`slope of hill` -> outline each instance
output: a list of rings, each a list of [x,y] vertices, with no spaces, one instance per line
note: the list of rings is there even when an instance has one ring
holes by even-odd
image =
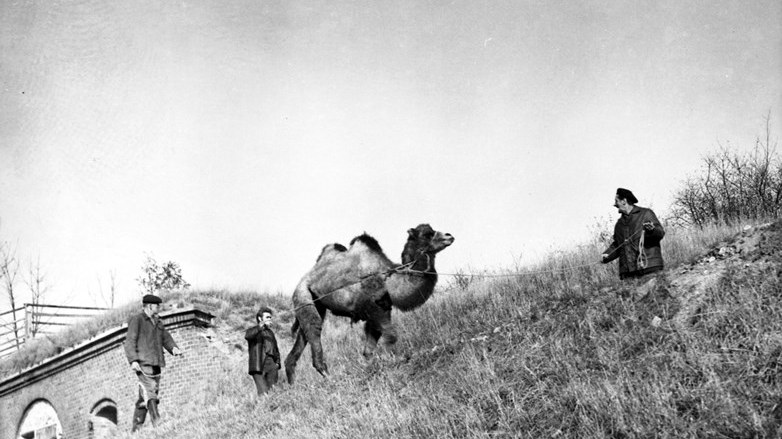
[[[260,400],[245,369],[246,349],[242,335],[260,302],[270,303],[277,311],[275,328],[284,354],[291,348],[290,325],[292,317],[287,297],[258,295],[253,293],[195,292],[168,296],[169,303],[195,305],[219,316],[212,340],[225,354],[224,372],[200,396],[184,407],[160,406],[165,423],[156,430],[146,430],[134,437],[326,438],[381,437],[405,438],[544,437],[560,438],[709,437],[754,438],[777,437],[782,419],[780,368],[782,361],[781,281],[782,221],[733,233],[728,230],[706,236],[668,233],[663,250],[668,257],[668,269],[662,275],[637,281],[619,282],[612,266],[590,264],[602,249],[597,243],[554,258],[536,270],[492,273],[493,277],[441,280],[442,287],[426,305],[414,312],[393,314],[401,335],[393,355],[378,355],[366,361],[361,355],[363,330],[344,319],[328,316],[323,341],[331,376],[323,380],[309,364],[309,352],[302,357],[296,386],[281,385]],[[711,243],[693,254],[690,244],[693,240]]]
[[[412,313],[395,313],[401,336],[394,355],[378,356],[367,361],[361,357],[361,330],[343,319],[329,317],[323,341],[333,375],[322,380],[307,363],[307,353],[300,364],[300,381],[292,388],[284,384],[267,397],[256,400],[244,368],[244,345],[236,328],[218,328],[216,333],[231,353],[224,376],[216,377],[213,387],[189,407],[165,408],[168,418],[160,429],[144,433],[151,437],[290,437],[294,438],[393,437],[554,437],[558,438],[705,437],[774,437],[781,421],[779,367],[782,357],[782,333],[779,274],[782,225],[778,223],[750,229],[715,245],[689,263],[673,263],[664,275],[636,282],[617,282],[611,267],[584,266],[582,255],[570,255],[545,267],[554,270],[475,280],[464,288],[453,286],[438,293],[427,305]],[[291,347],[286,324],[278,326],[283,352]],[[290,314],[282,311],[279,320],[290,321]],[[588,248],[589,257],[599,252]]]

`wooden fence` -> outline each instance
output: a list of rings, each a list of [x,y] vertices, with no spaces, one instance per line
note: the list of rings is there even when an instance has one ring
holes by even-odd
[[[71,325],[80,319],[93,317],[109,308],[38,304],[27,304],[21,307],[0,313],[0,358],[10,355],[21,348],[27,340],[31,339],[38,335],[52,334],[62,327]]]

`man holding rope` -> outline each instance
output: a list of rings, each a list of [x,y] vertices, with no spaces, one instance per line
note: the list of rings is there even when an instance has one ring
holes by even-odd
[[[602,263],[607,263],[619,258],[619,273],[620,279],[639,278],[645,275],[663,270],[664,264],[660,244],[665,234],[664,229],[651,209],[635,206],[638,201],[631,191],[623,188],[618,188],[615,197],[615,206],[621,215],[614,228],[613,241],[602,255]]]
[[[135,432],[144,422],[149,411],[153,426],[157,426],[160,417],[158,410],[158,396],[160,379],[165,363],[163,348],[175,356],[182,354],[171,336],[159,318],[158,313],[162,300],[157,296],[149,294],[142,298],[142,312],[131,317],[128,323],[126,339],[124,347],[127,358],[138,378],[139,397],[135,406],[131,432]]]

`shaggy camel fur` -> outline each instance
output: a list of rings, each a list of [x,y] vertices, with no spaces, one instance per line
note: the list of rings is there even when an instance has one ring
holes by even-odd
[[[450,234],[433,230],[427,223],[408,230],[408,239],[402,251],[402,264],[393,263],[387,258],[376,240],[367,234],[355,237],[347,249],[338,243],[324,246],[315,265],[301,280],[295,290],[293,300],[296,317],[292,329],[295,343],[285,361],[286,374],[290,385],[294,382],[296,365],[306,346],[310,342],[313,366],[324,377],[329,371],[323,357],[321,334],[326,311],[330,310],[334,315],[350,317],[355,321],[364,321],[365,343],[363,356],[371,356],[379,341],[384,348],[396,343],[397,333],[391,318],[392,306],[405,311],[414,309],[426,302],[433,292],[437,279],[434,263],[436,254],[453,243],[454,239]]]

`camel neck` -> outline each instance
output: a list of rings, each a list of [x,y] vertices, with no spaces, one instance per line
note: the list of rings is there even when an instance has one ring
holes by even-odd
[[[411,270],[413,270],[427,273],[432,275],[436,273],[434,262],[434,256],[421,252],[416,253],[404,253],[402,259],[402,265]]]
[[[393,305],[398,309],[405,311],[415,309],[427,301],[434,291],[434,287],[438,278],[434,268],[434,257],[430,255],[428,263],[426,256],[417,259],[407,258],[403,258],[403,264],[405,268],[392,273],[386,281],[386,286],[390,295]]]

